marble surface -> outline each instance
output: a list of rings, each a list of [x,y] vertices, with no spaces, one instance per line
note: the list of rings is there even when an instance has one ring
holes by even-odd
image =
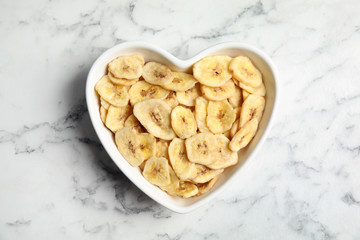
[[[91,0],[87,1],[15,1],[0,0],[0,190],[0,239],[104,239],[360,239],[360,8],[358,0],[310,1],[303,0],[291,1],[278,0],[262,1],[147,1],[143,0],[125,1]],[[273,128],[256,157],[261,164],[254,169],[255,174],[244,174],[240,181],[210,203],[191,213],[183,215],[172,212],[154,202],[133,185],[113,164],[96,137],[88,116],[84,95],[86,76],[92,63],[103,51],[116,44],[131,40],[142,40],[154,43],[180,58],[185,59],[214,44],[226,41],[239,41],[257,46],[272,57],[279,70],[281,91],[279,107]]]

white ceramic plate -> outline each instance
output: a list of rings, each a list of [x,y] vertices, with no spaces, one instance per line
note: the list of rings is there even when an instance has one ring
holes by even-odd
[[[278,93],[278,87],[276,82],[278,78],[276,69],[270,58],[260,50],[248,45],[236,42],[231,42],[219,44],[209,48],[203,51],[194,57],[187,60],[180,60],[164,50],[156,46],[143,42],[127,42],[115,46],[104,52],[94,63],[89,72],[86,85],[86,97],[88,109],[92,123],[97,134],[106,151],[121,170],[134,184],[155,201],[176,212],[183,213],[189,212],[205,204],[215,197],[227,187],[233,183],[235,179],[242,184],[249,184],[240,180],[241,176],[246,170],[250,164],[257,164],[255,156],[256,152],[264,141],[270,128],[276,104],[276,100]],[[105,127],[100,118],[99,110],[100,104],[96,93],[94,87],[96,83],[106,72],[106,66],[110,61],[118,56],[133,53],[139,53],[143,55],[146,61],[157,61],[169,66],[172,70],[188,72],[194,63],[206,56],[215,55],[228,55],[234,57],[240,55],[245,55],[249,57],[263,74],[263,80],[267,90],[265,110],[256,135],[249,145],[244,149],[239,152],[239,163],[232,167],[226,169],[219,180],[214,186],[210,192],[199,197],[185,199],[170,196],[144,179],[140,171],[137,167],[132,167],[121,155],[117,149],[114,140],[113,133]]]

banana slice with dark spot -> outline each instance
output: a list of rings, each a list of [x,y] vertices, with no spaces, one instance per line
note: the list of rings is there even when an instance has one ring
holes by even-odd
[[[261,120],[262,116],[265,106],[265,99],[262,97],[254,94],[250,94],[246,99],[243,104],[241,109],[240,118],[240,122],[239,126],[241,127],[245,125],[245,123],[249,121],[254,118],[259,122]]]
[[[144,178],[150,182],[151,183],[157,186],[162,187],[168,186],[171,182],[170,173],[170,167],[168,163],[168,160],[162,157],[158,158],[159,157],[152,157],[146,161],[144,168],[142,173],[143,173]]]
[[[125,86],[117,85],[113,84],[109,79],[108,76],[104,75],[97,83],[96,82],[95,89],[100,96],[102,98],[109,103],[117,107],[121,107],[127,105],[129,101],[129,95]]]
[[[197,128],[197,126],[195,118],[191,110],[185,107],[181,106],[177,106],[172,110],[171,115],[171,125],[173,129],[177,136],[183,139],[189,138],[190,137],[196,134]]]
[[[237,57],[232,59],[229,66],[229,69],[235,79],[239,81],[239,83],[243,83],[250,86],[255,88],[256,87],[260,86],[260,85],[262,81],[262,77],[261,73],[254,65],[248,57],[244,56],[239,56]]]
[[[115,133],[115,141],[118,149],[122,156],[133,166],[138,166],[144,161],[154,156],[155,154],[155,148],[156,140],[151,134],[147,133],[138,133],[134,130],[129,127],[125,127]]]
[[[108,70],[112,73],[114,77],[118,78],[129,79],[137,79],[141,76],[143,72],[143,68],[145,61],[142,55],[137,54],[133,54],[133,55],[120,56],[109,63]]]
[[[195,163],[202,164],[204,165],[213,163],[216,160],[213,154],[212,154],[217,144],[215,135],[209,132],[204,132],[206,133],[199,133],[189,138],[185,141],[187,156],[190,161]]]
[[[202,84],[211,87],[217,87],[221,86],[232,77],[231,73],[229,71],[229,65],[232,58],[228,56],[209,56],[211,57],[206,57],[194,64],[193,69],[193,74],[196,79]]]
[[[124,127],[125,121],[132,113],[132,110],[130,106],[128,105],[121,107],[110,106],[107,112],[105,123],[106,127],[110,129],[111,131],[115,133],[116,132]]]
[[[188,90],[193,87],[197,82],[197,80],[190,74],[178,72],[173,72],[174,77],[172,81],[168,84],[164,85],[164,88],[175,91],[184,91]]]
[[[201,93],[199,84],[195,84],[195,86],[194,87],[189,89],[190,90],[182,91],[178,91],[176,94],[177,98],[179,103],[184,105],[187,106],[195,106],[195,101],[197,97],[201,96]]]
[[[155,62],[149,62],[145,64],[143,74],[143,78],[149,83],[163,86],[171,83],[174,77],[174,76],[170,68],[162,64]]]
[[[150,133],[154,136],[158,138],[166,140],[170,140],[174,138],[175,134],[171,126],[171,120],[170,116],[171,110],[170,106],[162,100],[158,99],[149,99],[144,101],[136,103],[133,108],[133,112],[135,116],[146,129]]]
[[[129,96],[131,105],[133,105],[139,102],[149,99],[164,99],[169,95],[169,91],[159,86],[156,86],[148,83],[144,81],[139,81],[130,88],[129,92]]]
[[[236,117],[236,114],[234,110],[231,105],[226,101],[228,100],[225,100],[221,101],[209,101],[207,112],[208,113],[206,121],[207,126],[211,132],[215,133],[215,134],[219,133],[223,133],[230,129]]]
[[[241,127],[239,131],[235,134],[231,141],[229,145],[229,147],[232,151],[236,152],[245,147],[246,147],[255,135],[257,131],[258,126],[258,122],[256,118],[254,118],[249,121],[245,123],[245,125]]]
[[[229,80],[221,86],[217,87],[210,87],[203,85],[201,87],[201,91],[205,97],[209,100],[210,100],[218,101],[225,100],[228,98],[232,97],[235,91],[235,86],[233,82],[234,81]]]

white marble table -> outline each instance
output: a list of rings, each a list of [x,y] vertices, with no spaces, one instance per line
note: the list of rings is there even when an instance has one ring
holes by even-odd
[[[0,233],[0,239],[360,239],[360,2],[356,0],[338,1],[170,1],[102,1],[98,0],[82,1],[14,1],[0,0]],[[84,94],[86,76],[93,61],[106,49],[116,44],[131,40],[142,40],[154,43],[179,57],[185,59],[214,44],[226,41],[239,41],[259,47],[271,56],[279,69],[281,93],[279,106],[274,125],[268,138],[256,157],[262,164],[255,169],[256,174],[245,174],[242,180],[209,204],[187,215],[176,214],[157,204],[135,187],[114,165],[103,149],[92,128],[86,108]]]

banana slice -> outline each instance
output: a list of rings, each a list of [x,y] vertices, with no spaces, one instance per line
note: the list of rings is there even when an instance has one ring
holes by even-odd
[[[197,126],[195,118],[191,110],[185,107],[181,106],[177,106],[172,110],[171,115],[171,125],[173,129],[177,136],[183,139],[189,138],[190,137],[196,134],[197,128]]]
[[[207,106],[207,110],[208,116],[207,114],[206,122],[207,126],[211,132],[216,133],[221,133],[225,132],[231,128],[233,123],[234,122],[236,117],[235,112],[231,106],[227,101],[228,100],[224,100],[222,101],[209,101],[208,108]]]
[[[169,159],[168,149],[169,147],[169,143],[166,141],[159,139],[156,143],[156,147],[155,156],[158,157],[163,157],[167,159]]]
[[[230,150],[229,145],[230,142],[228,138],[221,134],[214,135],[216,136],[217,144],[216,149],[213,154],[216,156],[216,161],[210,164],[205,165],[212,169],[218,169],[223,170],[223,169],[236,164],[238,161],[238,157],[237,153]]]
[[[171,109],[169,105],[165,103],[165,101],[158,99],[149,99],[144,101],[136,103],[133,108],[133,112],[135,116],[146,129],[150,133],[154,136],[166,140],[170,140],[174,138],[175,134],[171,127],[171,121],[170,117]]]
[[[108,75],[109,79],[115,84],[121,85],[130,86],[134,84],[138,81],[139,81],[139,78],[133,79],[119,78],[115,77],[109,70]]]
[[[236,152],[245,147],[246,147],[255,135],[257,131],[258,125],[258,121],[255,117],[249,121],[245,123],[245,125],[241,127],[239,131],[236,133],[230,142],[229,147],[232,151]]]
[[[222,172],[222,170],[212,170],[202,165],[191,162],[188,160],[186,153],[185,141],[178,138],[174,138],[169,146],[169,156],[170,162],[176,174],[181,180],[186,181],[191,181],[197,183],[201,183],[206,182]]]
[[[239,119],[237,119],[233,124],[232,128],[230,130],[230,137],[233,138],[233,137],[237,132],[239,128]]]
[[[125,121],[124,125],[125,127],[129,127],[133,129],[137,132],[140,133],[145,132],[145,129],[144,128],[137,119],[134,114],[131,114]]]
[[[151,134],[147,133],[138,133],[134,130],[129,127],[125,127],[115,133],[115,141],[118,149],[122,156],[133,166],[138,166],[144,161],[154,156],[155,152],[155,148],[156,140]]]
[[[265,105],[265,99],[262,97],[257,95],[251,94],[250,94],[243,103],[240,116],[240,127],[244,126],[244,124],[254,118],[259,122],[260,122],[263,112]]]
[[[205,165],[210,164],[216,161],[215,157],[212,152],[216,149],[217,144],[215,135],[209,132],[205,132],[203,133],[199,133],[189,138],[185,141],[187,155],[189,160],[192,162],[201,164]]]
[[[164,99],[169,95],[169,91],[164,89],[161,87],[152,85],[144,81],[139,81],[130,88],[129,92],[131,105],[135,105],[138,101],[139,102],[149,99]]]
[[[246,99],[250,94],[250,93],[243,89],[242,89],[243,103]]]
[[[107,122],[106,121],[107,111],[107,109],[105,109],[102,105],[100,108],[100,117],[103,123]]]
[[[171,167],[169,167],[170,183],[168,185],[160,187],[162,190],[166,191],[169,195],[176,196],[177,194],[177,192],[180,186],[180,181],[178,177],[176,175],[174,171]]]
[[[261,85],[255,88],[248,85],[240,82],[239,86],[243,89],[250,93],[251,94],[255,94],[260,96],[264,96],[266,95],[266,91],[265,87],[263,83],[259,84]]]
[[[116,132],[124,127],[125,120],[130,116],[132,112],[130,111],[132,110],[130,106],[129,105],[125,105],[127,106],[121,107],[110,106],[107,112],[107,114],[105,124],[111,131],[115,133]]]
[[[193,69],[193,75],[198,81],[204,85],[211,87],[217,87],[221,86],[232,77],[231,73],[229,71],[229,65],[232,58],[228,56],[209,56],[211,57],[206,57],[194,64]]]
[[[111,72],[112,73],[114,77],[118,78],[131,79],[136,79],[138,78],[142,75],[143,71],[143,67],[145,62],[144,57],[138,54],[134,54],[134,55],[121,56],[117,58],[110,62],[108,68],[110,73]]]
[[[208,100],[207,100],[203,97],[197,97],[195,101],[195,117],[199,131],[202,132],[209,132],[209,130],[206,124],[207,108],[208,104]]]
[[[204,194],[210,191],[211,189],[215,184],[219,178],[220,178],[221,174],[219,174],[209,181],[205,183],[200,183],[195,185],[198,187],[198,194],[195,196],[199,196]]]
[[[235,108],[241,106],[242,102],[242,90],[239,88],[241,87],[235,86],[235,89],[233,94],[228,99],[229,102],[232,107]]]
[[[234,81],[229,80],[221,86],[219,87],[210,87],[203,85],[201,85],[201,91],[205,97],[209,100],[213,100],[218,101],[224,100],[231,97],[234,94],[235,90],[235,86],[233,82]]]
[[[259,87],[262,81],[262,76],[260,72],[253,64],[249,58],[245,56],[239,56],[237,57],[232,59],[229,66],[229,69],[235,79],[239,81],[239,83],[243,83],[252,87]]]
[[[174,91],[170,91],[170,92],[166,98],[163,100],[172,108],[176,108],[174,107],[178,106],[179,103],[176,96],[176,92]]]
[[[198,192],[198,189],[196,185],[190,182],[180,182],[179,188],[176,190],[176,194],[181,197],[183,198],[187,198],[195,196]]]
[[[197,175],[196,177],[191,179],[192,182],[197,183],[204,183],[209,181],[218,175],[219,175],[225,170],[223,169],[218,169],[214,170],[202,165],[198,164],[195,165]]]
[[[149,83],[163,86],[171,83],[174,77],[174,76],[170,68],[166,66],[156,62],[149,62],[145,64],[143,74],[143,78]]]
[[[176,94],[177,98],[179,103],[184,105],[187,106],[195,106],[195,99],[200,96],[201,96],[201,93],[199,84],[196,84],[194,87],[189,89],[185,91],[178,91]]]
[[[170,167],[168,163],[168,160],[162,157],[161,158],[155,157],[151,157],[151,158],[147,160],[145,165],[144,167],[143,174],[144,178],[148,180],[151,183],[155,185],[160,187],[164,187],[170,184],[171,183],[170,172]]]
[[[198,175],[197,168],[195,167],[195,163],[190,162],[187,156],[186,152],[185,141],[181,139],[178,138],[174,138],[169,145],[168,151],[169,153],[169,159],[172,166],[177,176],[182,180],[191,180],[189,179],[194,178]]]
[[[184,91],[188,90],[193,87],[197,82],[197,80],[190,74],[178,72],[173,72],[174,77],[170,83],[166,85],[164,85],[164,88],[175,91]]]
[[[127,105],[129,100],[129,95],[126,87],[118,85],[114,85],[109,79],[108,76],[105,75],[97,82],[95,86],[95,90],[97,91],[101,98],[102,98],[109,103],[117,107],[121,107]]]
[[[103,108],[107,110],[109,109],[110,105],[108,102],[101,97],[100,98],[100,103]]]

